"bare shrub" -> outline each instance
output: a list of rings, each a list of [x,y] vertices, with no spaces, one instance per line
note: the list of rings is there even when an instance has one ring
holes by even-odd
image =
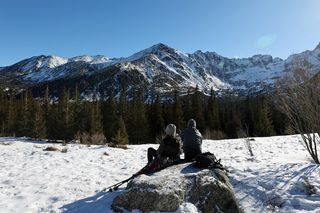
[[[218,140],[227,138],[226,134],[222,131],[218,130],[212,130],[206,129],[203,135],[204,138],[207,139]]]
[[[4,143],[0,143],[0,145],[8,146],[13,144],[9,142],[8,142],[2,142]]]
[[[104,133],[98,133],[90,134],[85,132],[83,133],[77,133],[75,137],[81,144],[94,145],[101,145],[106,143],[106,140],[104,135],[102,134]]]
[[[68,149],[66,148],[64,148],[60,151],[63,153],[67,153],[68,151]]]
[[[115,148],[128,149],[127,145],[121,145],[113,143],[109,143],[108,146],[109,147]]]
[[[246,130],[242,129],[241,129],[237,132],[238,138],[242,138],[245,147],[248,152],[248,154],[252,157],[254,156],[252,148],[251,141],[254,141],[254,139],[251,139],[249,136],[249,130],[247,124],[246,126]]]
[[[92,134],[91,135],[91,143],[94,144],[105,144],[106,142],[106,141],[105,137],[103,133],[97,133],[99,132]]]
[[[312,195],[317,193],[316,187],[310,183],[307,177],[305,177],[304,180],[303,184],[306,192],[308,195]]]
[[[320,164],[318,153],[319,152],[320,138],[319,139],[320,128],[320,73],[314,76],[310,74],[304,69],[295,69],[292,75],[291,75],[278,82],[277,89],[277,94],[274,99],[275,102],[279,107],[282,112],[286,114],[290,122],[292,133],[299,133],[301,136],[302,142],[315,163]]]
[[[272,193],[268,193],[264,196],[266,196],[264,203],[264,204],[270,208],[268,209],[274,212],[276,212],[276,210],[282,206],[284,202],[282,198],[279,194],[275,193],[274,193],[270,192]]]

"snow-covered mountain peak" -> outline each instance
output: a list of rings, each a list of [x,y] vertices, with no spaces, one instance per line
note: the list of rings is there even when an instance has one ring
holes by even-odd
[[[205,52],[201,50],[198,50],[196,51],[192,54],[199,55],[208,55],[218,57],[224,57],[222,56],[217,53],[213,51],[205,51]]]
[[[56,84],[62,79],[64,79],[61,84],[68,82],[72,84],[78,83],[79,79],[90,84],[85,83],[86,87],[83,92],[89,95],[98,92],[102,92],[108,89],[114,90],[115,93],[119,92],[119,85],[124,84],[129,88],[143,85],[152,91],[159,92],[170,92],[174,88],[178,88],[182,93],[189,88],[198,85],[201,90],[208,92],[212,88],[215,90],[223,90],[230,89],[242,94],[254,94],[266,91],[274,85],[275,80],[280,78],[292,70],[297,66],[302,66],[307,68],[316,74],[320,69],[320,44],[313,50],[305,51],[301,53],[292,55],[286,59],[274,58],[270,55],[256,55],[246,58],[230,58],[222,56],[215,52],[204,52],[200,50],[190,54],[181,52],[162,43],[159,43],[125,58],[114,58],[110,59],[102,55],[91,56],[85,55],[74,57],[69,59],[56,56],[48,56],[42,55],[23,60],[11,66],[1,68],[0,84],[7,86],[13,81],[25,86],[52,82]]]
[[[69,59],[57,56],[53,56],[55,55],[51,56],[46,56],[42,62],[39,68],[54,68],[67,63]]]
[[[161,43],[157,43],[159,44],[156,44],[152,46],[149,48],[146,49],[152,51],[150,52],[155,52],[162,51],[167,52],[174,51],[175,49],[171,47],[168,46],[168,45]]]
[[[41,69],[50,69],[55,68],[68,62],[68,59],[66,58],[61,57],[57,56],[50,56],[40,55],[42,56],[37,56],[24,60],[23,61],[16,64],[17,65],[21,65],[20,69],[24,72],[30,72]]]
[[[84,62],[92,64],[105,63],[109,61],[109,58],[105,56],[101,55],[91,56],[87,55],[83,55],[81,56],[77,56],[69,59],[70,62]]]
[[[182,54],[182,53],[162,43],[158,43],[150,47],[138,52],[127,58],[126,59],[126,60],[131,61],[133,61],[148,57],[153,54],[161,58],[162,56],[167,55]]]

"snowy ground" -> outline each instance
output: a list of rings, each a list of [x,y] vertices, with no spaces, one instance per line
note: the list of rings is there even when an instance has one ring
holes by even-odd
[[[113,198],[124,189],[124,185],[118,192],[108,193],[98,192],[105,187],[127,178],[144,166],[146,162],[146,151],[149,146],[157,147],[157,145],[141,145],[129,146],[128,150],[117,149],[104,146],[94,146],[88,147],[84,145],[72,144],[65,146],[58,144],[49,144],[41,142],[33,142],[22,139],[12,138],[0,138],[0,213],[14,212],[113,212],[110,208]],[[214,152],[221,161],[230,171],[230,178],[242,209],[246,212],[320,212],[320,167],[312,163],[297,136],[276,136],[278,137],[258,138],[251,142],[254,156],[250,157],[242,139],[233,140],[203,141],[203,151]],[[177,212],[197,212],[196,208],[191,204],[183,204]],[[67,153],[58,151],[54,152],[42,151],[49,146],[53,146],[61,150],[67,148]]]

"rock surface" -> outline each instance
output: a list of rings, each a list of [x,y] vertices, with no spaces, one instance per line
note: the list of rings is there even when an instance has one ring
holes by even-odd
[[[137,209],[143,212],[154,211],[164,211],[169,212],[176,211],[182,203],[191,203],[204,213],[229,212],[235,213],[240,211],[234,195],[233,189],[225,172],[218,169],[213,170],[205,169],[201,170],[194,167],[191,163],[172,166],[150,176],[142,175],[136,178],[128,184],[126,191],[114,199],[112,206],[113,210],[117,212],[121,212],[125,209],[130,211]]]

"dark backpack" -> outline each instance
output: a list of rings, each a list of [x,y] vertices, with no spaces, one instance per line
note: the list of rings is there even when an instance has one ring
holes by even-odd
[[[199,168],[218,168],[224,170],[226,170],[222,165],[220,162],[221,162],[221,159],[217,159],[215,155],[213,153],[207,152],[206,153],[202,153],[197,155],[195,159],[195,166]]]

